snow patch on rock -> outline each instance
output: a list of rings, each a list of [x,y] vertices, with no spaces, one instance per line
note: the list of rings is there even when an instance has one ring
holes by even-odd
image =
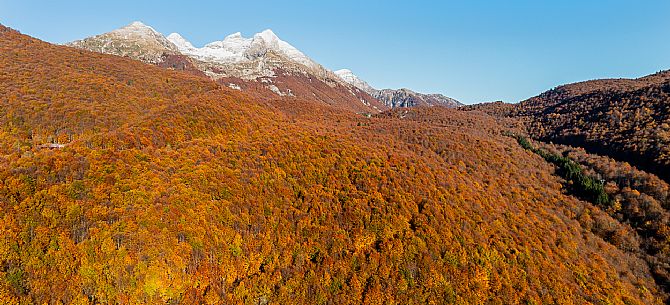
[[[344,81],[364,91],[369,94],[373,95],[377,90],[364,81],[354,74],[351,70],[347,69],[342,69],[333,72]]]
[[[272,51],[291,60],[311,68],[318,66],[315,62],[290,44],[282,40],[271,30],[268,29],[256,34],[251,38],[246,38],[239,32],[228,35],[223,40],[211,42],[200,48],[195,47],[178,33],[172,33],[167,38],[183,53],[204,61],[225,64],[247,62],[266,55],[268,51]]]

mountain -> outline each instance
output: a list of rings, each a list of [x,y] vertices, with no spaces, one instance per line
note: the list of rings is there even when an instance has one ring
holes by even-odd
[[[121,28],[107,33],[68,43],[71,46],[97,52],[123,56],[151,63],[160,63],[164,54],[179,54],[178,48],[161,34],[156,31],[152,28],[140,22],[136,21],[127,26]]]
[[[154,29],[140,22],[134,22],[129,25],[111,32],[68,43],[67,45],[96,52],[128,57],[169,68],[201,72],[210,77],[230,86],[242,90],[256,90],[261,89],[280,96],[295,96],[296,92],[304,98],[316,98],[331,104],[333,100],[346,101],[343,107],[349,108],[357,112],[374,113],[393,107],[436,106],[457,107],[463,104],[454,99],[438,94],[422,94],[406,89],[393,90],[389,89],[379,90],[375,89],[346,69],[333,72],[318,64],[296,48],[279,38],[272,30],[268,29],[247,38],[243,37],[239,32],[226,36],[223,40],[209,43],[200,48],[196,47],[180,34],[172,33],[165,37]],[[313,84],[313,79],[326,85]],[[263,85],[257,86],[260,81]]]
[[[382,101],[386,105],[390,107],[403,107],[426,106],[443,106],[451,108],[456,108],[464,104],[456,100],[445,96],[441,94],[426,94],[418,93],[408,89],[384,89],[380,90],[374,94],[372,96]]]
[[[251,38],[245,38],[238,32],[227,36],[224,40],[212,42],[207,44],[201,48],[196,48],[178,33],[172,33],[166,38],[176,45],[182,53],[189,55],[206,62],[227,63],[237,63],[247,61],[252,61],[257,58],[263,57],[268,52],[274,52],[283,56],[290,60],[311,68],[317,69],[320,66],[294,47],[278,38],[272,30],[268,29],[256,34]]]
[[[357,88],[343,81],[335,74],[312,60],[294,47],[282,40],[269,29],[246,38],[239,33],[229,35],[224,40],[211,42],[199,49],[178,33],[172,33],[166,37],[152,28],[140,22],[134,22],[128,26],[103,34],[68,43],[69,46],[96,52],[128,57],[164,67],[203,73],[209,77],[238,90],[253,90],[260,96],[274,95],[289,98],[301,94],[297,98],[316,99],[328,104],[338,103],[340,107],[347,108],[358,113],[374,113],[387,109],[385,105]]]
[[[366,82],[354,74],[351,70],[345,69],[334,71],[335,74],[346,82],[372,95],[379,91],[375,89]]]
[[[315,62],[294,47],[277,37],[272,30],[268,29],[254,35],[252,38],[245,38],[239,32],[227,36],[224,40],[211,42],[200,48],[195,47],[178,33],[172,33],[166,37],[178,48],[180,52],[197,60],[203,64],[203,68],[211,75],[215,77],[232,76],[247,79],[256,79],[260,77],[275,75],[275,70],[280,68],[285,71],[292,71],[300,73],[308,73],[319,77],[326,81],[332,81],[334,77],[331,72]]]
[[[0,304],[290,304],[342,303],[365,304],[488,303],[665,304],[668,296],[654,280],[651,268],[636,252],[636,232],[588,201],[575,197],[555,166],[517,143],[491,115],[438,107],[402,108],[367,116],[314,99],[291,97],[258,98],[259,90],[239,90],[191,71],[169,70],[130,59],[49,44],[0,26],[0,281]]]
[[[426,94],[418,93],[408,89],[385,89],[379,90],[372,87],[366,82],[358,77],[351,71],[347,69],[342,69],[335,72],[342,80],[366,92],[383,103],[388,107],[394,108],[397,107],[432,106],[443,106],[451,108],[455,108],[464,105],[456,100],[440,94]]]

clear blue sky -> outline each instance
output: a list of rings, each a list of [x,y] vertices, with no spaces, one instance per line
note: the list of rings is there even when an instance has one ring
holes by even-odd
[[[351,0],[323,1],[182,1],[64,1],[0,0],[0,22],[30,35],[50,42],[61,43],[109,31],[138,19],[165,34],[178,32],[198,46],[239,31],[247,36],[267,28],[273,29],[277,35],[330,69],[348,68],[377,88],[393,88],[406,87],[426,93],[443,93],[467,103],[497,100],[515,102],[532,96],[560,84],[596,78],[617,77],[637,77],[670,68],[670,0],[601,0],[413,1],[357,1]]]

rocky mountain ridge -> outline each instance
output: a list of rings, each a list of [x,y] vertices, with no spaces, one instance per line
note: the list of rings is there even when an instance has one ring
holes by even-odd
[[[305,92],[307,97],[318,96],[327,101],[329,96],[342,96],[341,92],[323,95],[322,92],[311,92],[298,88],[299,84],[306,85],[316,80],[324,83],[328,87],[327,91],[342,91],[349,95],[348,102],[358,104],[351,107],[358,112],[377,112],[394,107],[431,106],[444,106],[453,108],[463,105],[454,99],[438,94],[421,94],[408,89],[393,90],[389,89],[377,90],[345,68],[334,72],[319,64],[290,44],[280,39],[272,30],[268,29],[247,38],[239,32],[228,35],[223,40],[210,42],[201,47],[196,47],[179,33],[172,33],[165,36],[143,22],[136,21],[127,26],[106,33],[75,41],[65,45],[96,52],[123,56],[173,69],[191,69],[217,80],[232,88],[240,89],[259,86],[243,86],[244,82],[261,82],[265,89],[280,96],[293,96],[295,92]],[[277,77],[292,78],[293,87],[280,88],[275,82]]]
[[[110,32],[67,43],[67,45],[96,52],[116,55],[135,59],[155,64],[160,63],[164,54],[172,55],[180,53],[179,49],[171,42],[161,34],[151,27],[144,24],[142,22],[136,21],[124,27],[114,30]]]
[[[258,33],[249,38],[244,38],[239,32],[227,36],[224,40],[211,42],[200,48],[196,47],[181,35],[177,33],[172,33],[166,37],[149,26],[137,21],[129,25],[113,31],[72,42],[65,45],[96,52],[122,56],[173,69],[188,68],[204,74],[231,88],[242,90],[246,88],[260,89],[280,97],[294,97],[298,91],[302,94],[301,98],[314,98],[328,104],[340,104],[356,112],[373,113],[383,111],[386,107],[368,94],[343,80],[334,73],[317,63],[288,43],[282,40],[270,29]],[[314,85],[313,82],[324,83]],[[245,85],[248,81],[253,83]]]
[[[383,103],[388,107],[392,108],[401,107],[428,106],[443,106],[451,108],[455,108],[464,105],[455,99],[439,94],[425,94],[416,92],[406,88],[396,89],[376,89],[357,76],[349,69],[341,69],[334,72],[346,82],[366,92]]]

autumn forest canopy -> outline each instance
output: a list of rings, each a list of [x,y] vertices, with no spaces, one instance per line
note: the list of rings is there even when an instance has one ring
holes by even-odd
[[[670,74],[665,72],[637,80],[575,84],[561,87],[519,104],[492,103],[451,109],[441,106],[396,108],[370,113],[374,98],[364,93],[353,92],[308,78],[278,73],[277,84],[303,88],[281,96],[260,90],[254,82],[244,82],[241,91],[230,86],[231,78],[214,81],[176,56],[164,66],[47,43],[0,26],[0,304],[17,304],[556,304],[665,304],[670,292],[670,153]]]

